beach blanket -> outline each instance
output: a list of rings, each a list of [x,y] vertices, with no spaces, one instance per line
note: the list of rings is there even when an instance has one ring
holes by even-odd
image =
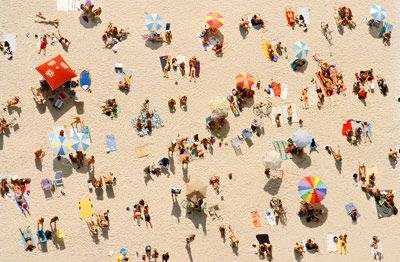
[[[338,252],[341,255],[345,254],[344,255],[348,253],[348,243],[347,243],[341,239],[342,235],[340,236],[339,236],[337,244]]]
[[[285,11],[285,14],[287,22],[288,25],[291,26],[290,21],[292,19],[294,19],[295,15],[294,11],[290,9],[289,9]]]
[[[117,149],[116,140],[114,135],[110,134],[112,135],[107,135],[106,138],[106,144],[107,148],[110,152],[118,150]]]
[[[352,211],[357,210],[357,218],[361,216],[361,214],[360,213],[352,202],[351,202],[346,205],[345,206],[346,211],[347,215],[350,215]]]
[[[157,112],[156,110],[152,110],[152,116],[150,119],[153,125],[153,127],[150,131],[150,129],[143,126],[141,129],[137,129],[136,127],[136,123],[139,118],[142,122],[142,123],[146,123],[147,119],[148,119],[146,114],[142,114],[135,118],[131,120],[131,124],[132,126],[140,137],[151,134],[152,130],[154,129],[158,129],[163,126],[161,118]]]
[[[140,158],[148,156],[150,154],[150,150],[145,146],[137,146],[136,148],[135,146],[135,151],[136,157]]]
[[[25,251],[27,248],[27,243],[25,239],[24,235],[28,235],[26,236],[30,237],[31,241],[33,245],[34,246],[35,246],[35,242],[33,234],[31,229],[24,229],[23,232],[22,230],[23,234],[21,233],[21,237]]]
[[[316,106],[317,106],[319,98],[318,99],[318,95],[315,88],[309,87],[307,88],[308,100],[309,107]],[[304,103],[303,106],[304,108]]]
[[[90,89],[91,85],[91,76],[89,71],[85,70],[81,72],[79,82],[80,85],[83,90],[86,90]]]
[[[159,57],[161,66],[162,72],[164,72],[164,69],[166,64],[166,60],[168,56],[161,56]]]
[[[334,94],[337,87],[337,70],[336,68],[332,68],[330,71],[330,77],[328,78],[323,76],[321,71],[316,72],[315,74],[326,96],[330,96]],[[341,93],[347,90],[346,86],[344,84],[343,86],[340,90]],[[332,88],[329,88],[328,84],[332,83]]]
[[[94,212],[93,211],[93,205],[90,198],[88,199],[86,199],[79,201],[79,205],[80,217],[81,219],[85,219],[93,216]]]
[[[208,50],[213,48],[217,42],[220,42],[220,39],[216,36],[211,36],[213,35],[209,36],[208,37],[208,41],[209,41],[208,45],[203,46],[205,51],[209,51]],[[202,44],[203,39],[203,35],[202,37],[201,33],[199,33],[197,34],[197,38]]]
[[[275,49],[271,43],[268,42],[270,41],[267,41],[261,44],[261,48],[267,60],[271,61],[268,51],[269,48],[271,47],[276,55],[276,50]],[[278,57],[277,55],[274,57],[272,61],[276,62],[278,61]]]
[[[25,214],[25,211],[29,210],[30,206],[29,208],[29,204],[26,199],[24,195],[25,194],[20,194],[22,195],[16,195],[15,198],[16,203],[18,207],[21,211],[21,212]],[[23,207],[22,204],[21,204],[17,201],[17,197],[18,198],[21,197],[22,197],[24,201],[26,204],[26,208]]]
[[[16,52],[17,48],[17,39],[16,41],[17,35],[14,33],[3,33],[1,37],[1,41],[3,42],[7,41],[10,45],[10,49],[12,52]]]
[[[334,240],[335,237],[338,238],[338,236],[334,234],[330,233],[328,234],[327,235],[327,252],[330,253],[337,253],[338,251],[338,246],[336,242]]]
[[[288,145],[286,141],[273,141],[272,143],[275,151],[279,153],[280,155],[280,159],[283,160],[287,160],[292,158],[292,157],[290,153],[286,153],[286,148]]]
[[[381,193],[381,195],[378,201],[376,201],[376,206],[378,218],[380,219],[384,217],[389,217],[393,215],[396,215],[398,211],[396,206],[395,208],[395,206],[391,208],[388,207],[384,204],[380,205],[380,202],[383,201],[387,193],[391,191],[394,195],[396,198],[396,193],[395,191],[387,190],[382,190]]]
[[[304,18],[304,22],[306,25],[310,25],[310,16],[309,11],[311,10],[307,7],[299,7],[298,9],[298,13],[299,17],[301,14]]]
[[[376,258],[379,262],[383,257],[383,252],[382,245],[381,241],[378,242],[377,247],[375,250],[373,243],[373,240],[370,240],[370,251],[372,256],[375,256],[376,253]]]
[[[272,84],[272,88],[266,87],[265,90],[266,92],[268,89],[269,93],[268,96],[272,98],[273,97],[279,97],[284,100],[288,99],[287,98],[288,92],[288,87],[285,83],[281,83],[273,82]]]
[[[258,212],[259,211],[254,210],[250,212],[250,221],[252,228],[256,228],[261,227],[260,218]]]
[[[81,2],[80,0],[57,0],[57,10],[60,11],[78,11],[80,10],[80,6]]]
[[[273,210],[267,209],[266,209],[264,213],[266,218],[269,225],[273,226],[277,225],[276,220],[276,218],[272,211]]]

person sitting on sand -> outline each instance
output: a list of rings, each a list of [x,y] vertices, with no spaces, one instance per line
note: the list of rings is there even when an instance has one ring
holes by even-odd
[[[218,194],[219,191],[220,183],[219,176],[214,176],[210,178],[209,183]]]
[[[19,97],[17,96],[15,96],[11,98],[6,101],[6,107],[18,107],[21,101]]]
[[[64,49],[68,49],[70,45],[71,42],[66,38],[62,36],[59,30],[57,30],[57,35],[56,33],[52,33],[53,36],[57,39]]]
[[[60,20],[59,19],[49,20],[46,19],[41,12],[38,12],[38,14],[36,14],[36,17],[40,19],[39,20],[35,20],[35,23],[42,23],[51,25],[55,27],[55,28],[59,28],[58,27],[60,23]]]
[[[255,14],[251,19],[251,24],[254,26],[261,26],[259,27],[264,28],[265,24],[264,26],[264,21],[257,15]]]
[[[181,108],[182,107],[187,107],[187,98],[188,100],[187,96],[180,96],[179,99]]]
[[[383,77],[377,76],[377,82],[380,90],[383,95],[386,96],[389,90],[388,91],[388,87],[386,83],[385,84],[385,79]]]
[[[100,228],[104,229],[108,229],[109,227],[109,210],[105,211],[107,212],[101,213],[96,214],[97,219],[97,223]]]
[[[172,38],[172,32],[169,30],[168,29],[165,33],[165,41],[167,44],[171,44]]]
[[[304,252],[305,254],[304,246],[303,244],[299,244],[297,241],[294,247],[294,252],[300,256],[301,257],[303,257]]]
[[[287,119],[289,123],[292,123],[293,116],[293,112],[292,105],[289,105],[287,109],[288,116]]]
[[[124,77],[122,81],[119,81],[118,88],[121,90],[129,90],[131,83],[131,81],[132,75],[124,75]]]
[[[105,185],[112,186],[116,180],[116,179],[113,174],[113,173],[110,172],[110,174],[106,176],[103,176]]]
[[[0,133],[7,129],[9,129],[12,123],[5,118],[4,116],[0,116]]]
[[[357,218],[359,214],[357,209],[353,209],[350,213],[350,216],[353,222],[356,222],[357,220]]]
[[[102,11],[101,7],[99,7],[97,8],[91,12],[90,12],[89,16],[93,21],[100,18],[100,16],[102,12]]]
[[[212,49],[215,53],[216,56],[220,56],[224,53],[222,52],[223,50],[223,43],[218,41]]]
[[[333,151],[335,150],[330,146],[329,145],[329,150],[334,158],[335,160],[335,161],[339,162],[342,161],[342,157],[340,152],[340,148],[338,144],[338,149],[337,151]]]
[[[196,69],[197,59],[194,55],[189,61],[189,73],[190,81],[194,80],[195,82],[196,80],[195,75]]]
[[[33,251],[36,247],[33,243],[34,239],[32,239],[30,235],[26,232],[30,230],[30,227],[28,226],[26,231],[22,231],[20,227],[19,230],[26,243],[26,251]]]
[[[189,244],[195,240],[195,234],[192,234],[190,235],[187,237],[186,237],[185,241],[186,239],[186,245],[189,246],[191,245]]]
[[[272,245],[267,243],[262,243],[264,244],[259,244],[258,253],[259,251],[259,257],[264,256],[264,254],[271,259],[272,259]]]
[[[106,100],[102,110],[104,112],[102,113],[108,114],[112,113],[117,107],[117,104],[115,98],[111,98],[107,100]]]
[[[307,250],[311,251],[316,250],[314,251],[319,252],[319,247],[312,239],[308,239],[306,243],[306,245],[305,245]]]
[[[175,107],[176,103],[175,99],[172,98],[168,100],[168,107],[173,111],[177,110],[176,109]]]
[[[397,162],[398,157],[399,159],[398,152],[396,150],[390,149],[389,152],[389,158],[394,161]]]
[[[239,26],[239,27],[245,31],[246,32],[248,32],[249,28],[249,21],[247,19],[241,18],[241,20]]]
[[[98,180],[94,175],[93,177],[93,183],[95,188],[102,188],[103,184],[103,181],[101,176]]]
[[[41,147],[40,149],[39,149],[34,152],[35,158],[35,160],[41,160],[45,155],[45,153]]]
[[[88,220],[90,221],[86,221],[88,227],[90,231],[93,235],[97,235],[98,233],[98,229],[96,223],[92,220]]]

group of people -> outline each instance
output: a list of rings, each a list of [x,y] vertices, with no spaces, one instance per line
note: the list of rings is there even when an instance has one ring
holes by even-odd
[[[297,214],[301,217],[305,217],[307,223],[308,222],[313,222],[318,223],[320,220],[320,216],[322,216],[324,212],[323,211],[323,210],[314,206],[313,205],[303,201],[300,204],[300,210]]]
[[[103,106],[102,107],[102,112],[107,115],[109,116],[113,116],[113,114],[115,114],[117,110],[117,106],[116,99],[112,97],[105,101]]]
[[[83,20],[87,23],[89,23],[90,20],[95,21],[99,19],[102,12],[101,6],[95,9],[94,10],[94,5],[91,3],[87,3],[79,5],[82,12],[82,16]]]
[[[133,209],[134,207],[133,214],[134,220],[136,220],[138,226],[142,225],[141,224],[141,220],[144,218],[146,225],[147,229],[150,225],[150,228],[152,228],[151,218],[149,210],[149,206],[144,200],[140,200],[140,201],[135,204],[134,203]]]
[[[356,23],[352,20],[353,17],[351,9],[345,6],[340,6],[338,10],[338,15],[335,19],[338,26],[347,26],[351,29],[355,28],[356,27]]]
[[[86,223],[92,235],[97,235],[98,233],[98,227],[102,228],[100,229],[108,230],[110,226],[109,211],[108,209],[106,212],[100,212],[96,214],[96,222],[92,220],[91,219],[86,221]]]
[[[111,23],[108,23],[107,27],[103,35],[102,34],[102,39],[105,45],[105,48],[110,49],[111,49],[115,52],[117,52],[117,48],[116,47],[118,43],[126,39],[129,34],[130,33],[123,29],[117,30],[119,29],[115,26],[110,22]]]
[[[12,60],[13,56],[13,53],[12,52],[10,43],[7,41],[0,41],[0,51],[6,56],[8,60]]]

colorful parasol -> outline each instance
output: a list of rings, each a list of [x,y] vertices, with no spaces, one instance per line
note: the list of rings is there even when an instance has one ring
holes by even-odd
[[[217,12],[211,12],[207,14],[205,18],[205,22],[212,28],[216,28],[217,29],[221,27],[224,23],[224,17],[220,14]]]
[[[240,72],[236,77],[236,87],[239,89],[250,89],[254,83],[254,77],[251,73],[245,72]]]
[[[325,197],[327,193],[327,189],[325,184],[324,183],[319,177],[315,176],[308,176],[301,179],[298,184],[298,191],[300,195],[301,198],[308,203],[313,204],[320,203]]]
[[[381,6],[380,6],[375,5],[370,7],[370,14],[372,18],[378,21],[384,21],[386,17],[386,13],[385,9]]]
[[[72,137],[71,135],[72,144],[72,148],[76,151],[87,151],[90,145],[90,138],[87,134],[83,133],[73,133]]]
[[[145,17],[145,28],[150,31],[159,32],[162,28],[163,25],[161,17],[157,14],[153,13],[149,14]]]
[[[67,155],[71,150],[72,146],[71,147],[71,142],[64,136],[60,136],[56,134],[53,132],[49,132],[48,137],[49,143],[52,150],[57,156]]]

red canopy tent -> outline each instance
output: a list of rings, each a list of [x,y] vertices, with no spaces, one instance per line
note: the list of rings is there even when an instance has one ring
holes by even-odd
[[[72,70],[62,57],[60,54],[52,59],[35,68],[44,78],[50,86],[52,90],[54,90],[76,76],[75,72]]]

